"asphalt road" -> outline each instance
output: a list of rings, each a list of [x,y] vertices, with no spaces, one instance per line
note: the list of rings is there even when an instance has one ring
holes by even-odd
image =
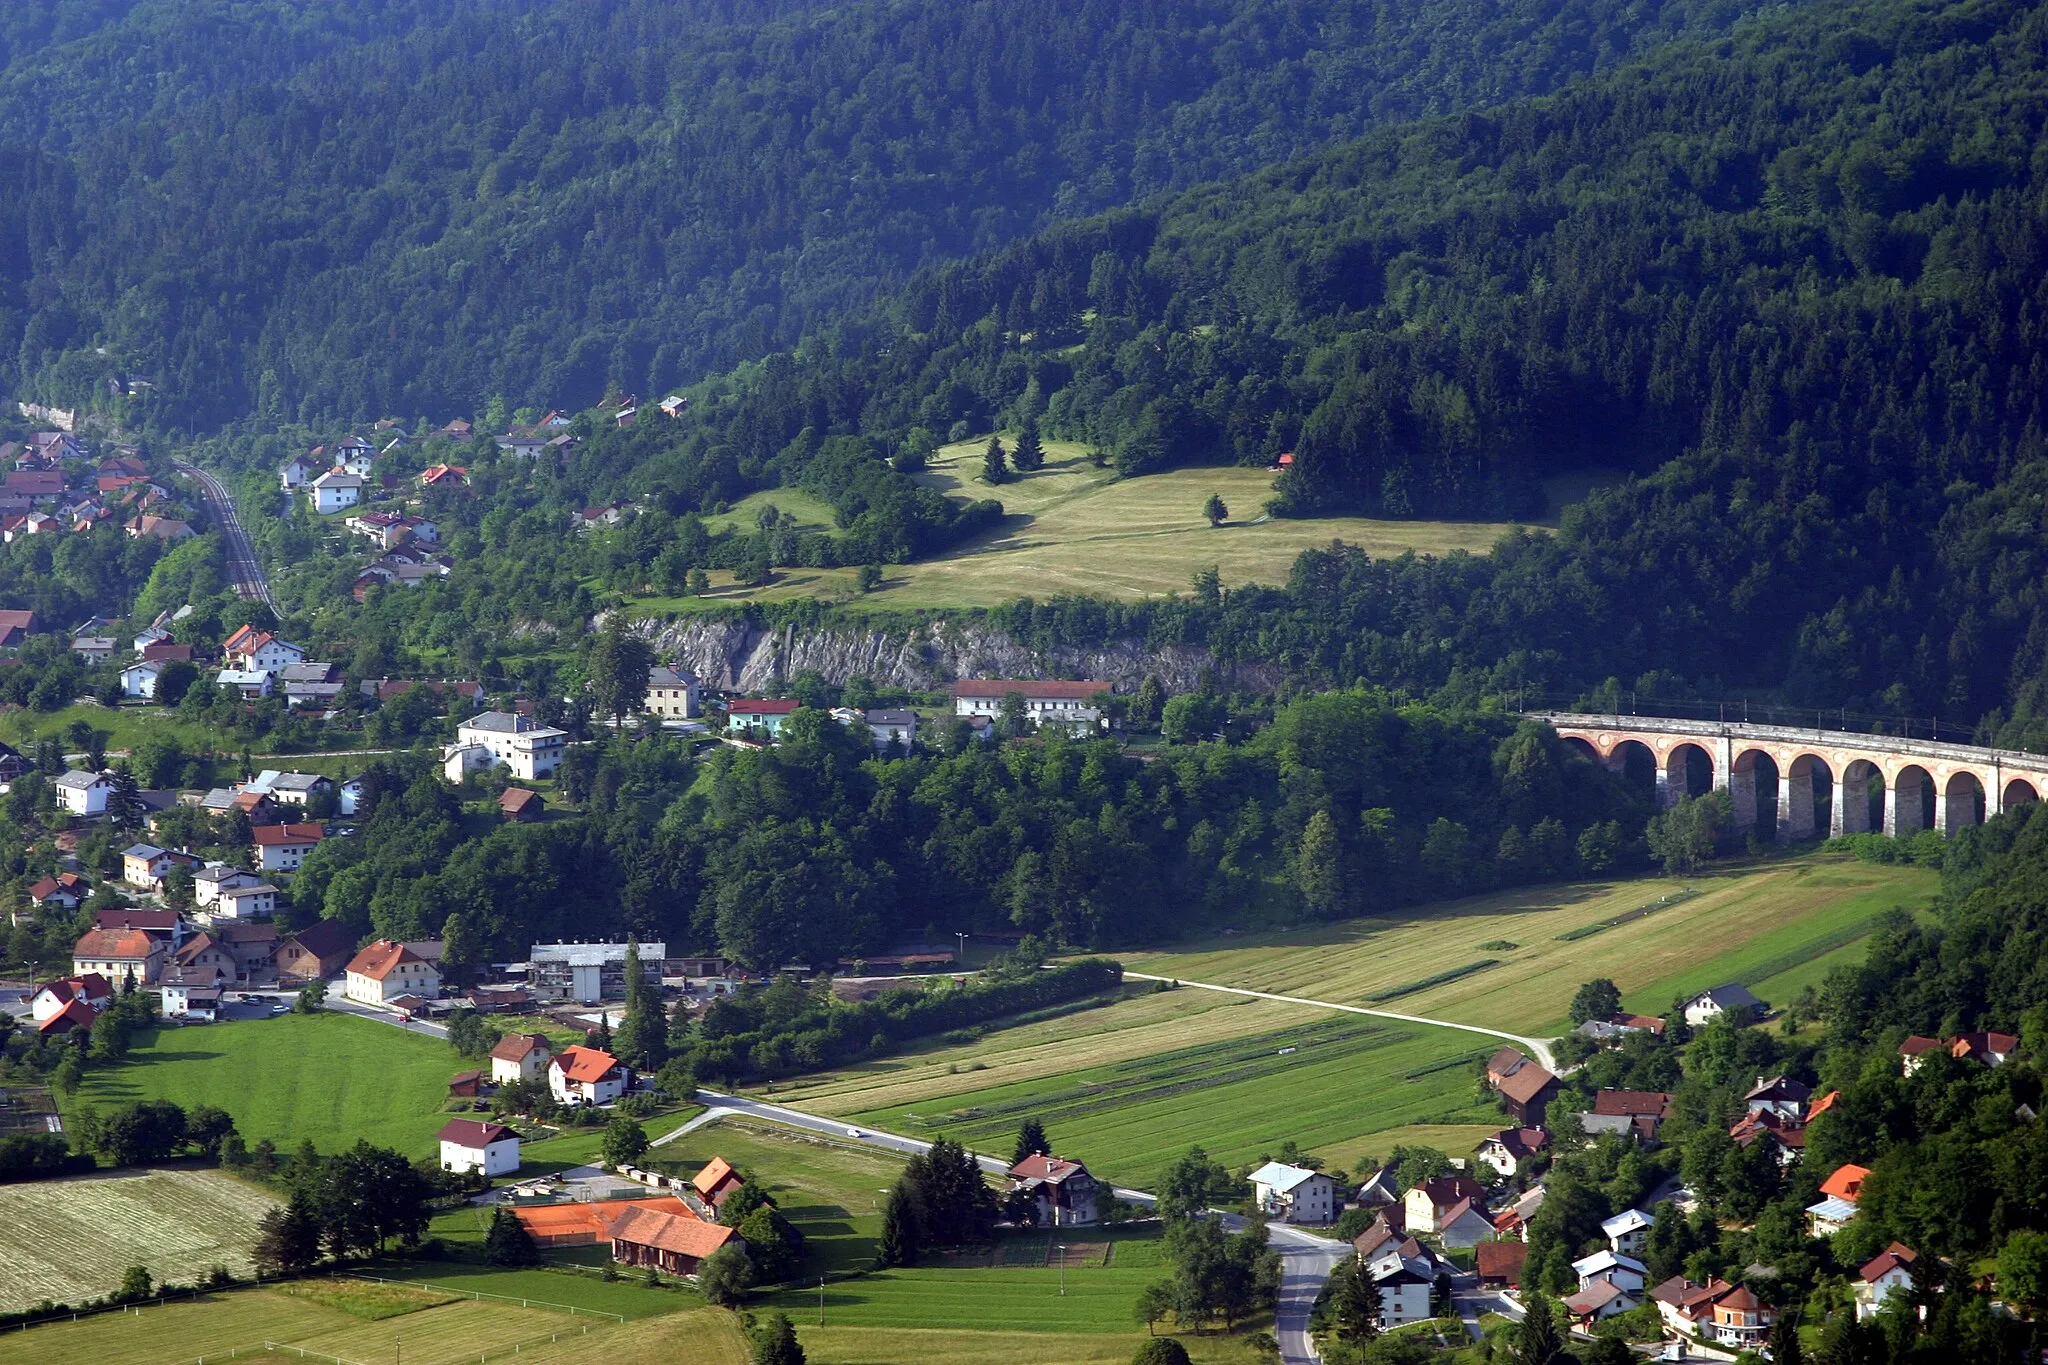
[[[236,511],[232,499],[216,477],[203,469],[183,462],[176,462],[175,468],[198,484],[211,513],[222,529],[227,549],[228,569],[238,595],[259,600],[275,612],[276,605],[266,578]]]

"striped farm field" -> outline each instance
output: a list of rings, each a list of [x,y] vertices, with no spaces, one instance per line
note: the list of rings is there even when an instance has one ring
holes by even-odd
[[[811,1365],[874,1365],[878,1362],[916,1361],[921,1365],[1127,1365],[1144,1335],[906,1329],[837,1325],[815,1326],[815,1317],[798,1323],[798,1335]],[[1263,1365],[1272,1358],[1256,1349],[1253,1330],[1241,1329],[1233,1334],[1181,1335],[1177,1337],[1196,1365]]]
[[[1678,879],[1648,878],[1539,887],[1432,905],[1394,914],[1197,944],[1170,952],[1128,955],[1126,965],[1143,972],[1348,1004],[1367,1004],[1373,996],[1481,959],[1500,958],[1499,965],[1401,996],[1387,1009],[1523,1033],[1551,1032],[1563,1027],[1568,1003],[1580,983],[1600,976],[1615,979],[1629,1008],[1662,1014],[1678,995],[1727,981],[1754,986],[1766,976],[1804,983],[1806,963],[1850,949],[1875,916],[1895,906],[1918,910],[1930,903],[1939,882],[1933,870],[1858,862],[1841,855],[1817,853]],[[1622,921],[1593,933],[1582,932],[1605,921]]]
[[[1452,1030],[1317,1012],[1312,1018],[1280,1028],[1015,1082],[861,1112],[854,1117],[880,1129],[916,1136],[946,1135],[980,1151],[1006,1150],[1025,1117],[1041,1118],[1062,1151],[1081,1156],[1097,1174],[1128,1185],[1149,1186],[1168,1162],[1195,1143],[1226,1164],[1248,1163],[1290,1141],[1346,1168],[1389,1149],[1378,1135],[1423,1123],[1465,1132],[1468,1145],[1498,1123],[1497,1112],[1474,1094],[1474,1066],[1488,1049]],[[1199,991],[1175,991],[1168,996],[1199,996]]]
[[[214,1264],[239,1273],[247,1273],[260,1219],[276,1202],[265,1191],[215,1172],[198,1170],[164,1170],[105,1174],[0,1186],[0,1311],[20,1311],[41,1301],[76,1302],[116,1290],[129,1266],[142,1265],[157,1279],[189,1283]]]

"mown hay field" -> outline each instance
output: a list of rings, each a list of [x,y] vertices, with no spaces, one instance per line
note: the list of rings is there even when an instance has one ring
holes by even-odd
[[[1730,981],[1749,985],[1795,972],[1826,954],[1848,961],[1873,917],[1892,907],[1923,908],[1937,889],[1938,875],[1926,869],[1860,863],[1839,855],[1811,854],[1683,879],[1652,878],[1539,887],[1437,904],[1392,914],[1208,942],[1169,952],[1127,955],[1126,964],[1136,971],[1348,1004],[1371,1004],[1370,997],[1488,957],[1500,964],[1383,1003],[1387,1009],[1532,1035],[1562,1029],[1570,1000],[1580,983],[1600,976],[1615,979],[1629,1008],[1662,1014],[1679,994]],[[1638,912],[1639,916],[1584,937],[1559,937]]]
[[[156,1280],[192,1281],[215,1264],[246,1274],[261,1218],[277,1201],[258,1188],[209,1170],[160,1170],[85,1176],[0,1186],[0,1311],[19,1311],[43,1300],[73,1303],[117,1290],[129,1266],[144,1265]]]
[[[816,597],[883,609],[990,607],[1026,594],[1042,598],[1063,593],[1137,598],[1187,590],[1194,571],[1215,564],[1225,585],[1284,583],[1299,553],[1340,540],[1382,558],[1414,553],[1487,552],[1511,524],[1490,522],[1390,521],[1351,517],[1273,519],[1263,513],[1275,475],[1262,468],[1216,467],[1178,469],[1126,480],[1096,466],[1079,444],[1049,441],[1045,468],[994,486],[981,478],[986,436],[939,449],[921,480],[958,501],[994,498],[1006,509],[1003,524],[934,559],[888,568],[882,589],[863,598],[855,590],[852,569],[778,569],[773,583],[744,589],[726,571],[711,573],[712,596],[646,599],[639,609],[659,613],[730,603]],[[829,529],[829,509],[803,496],[777,489],[745,500],[718,524],[753,525],[760,506],[771,502],[796,516],[800,528]],[[1202,511],[1212,492],[1223,499],[1232,515],[1222,526],[1211,526]]]
[[[798,1324],[798,1334],[809,1361],[816,1365],[868,1365],[912,1361],[922,1365],[1126,1365],[1145,1338],[1142,1334],[1104,1334],[907,1329],[836,1325],[816,1326],[814,1315]],[[1177,1337],[1196,1365],[1261,1365],[1272,1358],[1254,1346],[1253,1337],[1270,1326],[1253,1325],[1231,1334],[1181,1335]]]

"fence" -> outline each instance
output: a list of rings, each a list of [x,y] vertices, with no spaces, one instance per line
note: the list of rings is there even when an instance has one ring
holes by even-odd
[[[450,1294],[478,1301],[487,1300],[564,1312],[572,1315],[606,1319],[619,1323],[626,1322],[624,1315],[534,1299],[494,1294],[417,1281],[396,1279],[344,1272],[328,1278],[342,1278]]]
[[[325,1362],[329,1365],[362,1365],[354,1361],[290,1344],[265,1340],[260,1343],[231,1348],[226,1351],[180,1361],[175,1365],[206,1365],[210,1361],[233,1360],[243,1352],[289,1354],[298,1359]],[[558,1343],[564,1336],[586,1336],[590,1330],[590,1324],[579,1324],[572,1333],[565,1331],[539,1335],[477,1354],[478,1365],[493,1359],[516,1358],[529,1346]],[[465,1355],[462,1359],[464,1365],[469,1357]]]

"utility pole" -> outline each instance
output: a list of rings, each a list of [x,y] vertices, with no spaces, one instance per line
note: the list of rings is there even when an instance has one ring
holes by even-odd
[[[964,968],[968,933],[960,931],[955,931],[955,936],[958,941],[958,952],[957,961],[958,965]]]
[[[819,1326],[825,1325],[825,1295],[826,1277],[821,1274],[819,1288]]]
[[[1064,1260],[1064,1253],[1067,1248],[1065,1244],[1057,1244],[1056,1249],[1059,1256],[1059,1293],[1063,1298],[1066,1294]]]

